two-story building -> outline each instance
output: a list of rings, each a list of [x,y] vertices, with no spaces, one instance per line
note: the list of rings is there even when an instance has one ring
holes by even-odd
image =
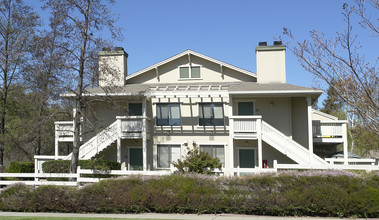
[[[127,75],[127,62],[128,54],[121,48],[99,52],[99,87],[88,89],[83,96],[92,104],[86,110],[84,120],[90,122],[91,126],[83,126],[82,136],[83,144],[80,148],[79,159],[89,159],[95,157],[121,162],[127,170],[157,171],[170,169],[171,162],[179,159],[186,154],[186,150],[195,146],[222,161],[224,174],[233,175],[243,172],[263,172],[273,169],[304,169],[353,168],[355,162],[345,153],[343,158],[325,160],[326,155],[337,150],[337,145],[342,144],[344,152],[348,152],[347,143],[347,122],[312,109],[312,104],[323,94],[321,90],[286,84],[285,47],[280,41],[271,46],[262,41],[255,49],[257,64],[257,73],[248,71],[191,50],[187,50],[132,74]],[[70,159],[72,155],[62,156],[58,155],[60,143],[73,141],[72,132],[73,122],[56,122],[56,142],[54,159]],[[64,94],[65,98],[70,98],[74,94]],[[373,161],[366,160],[370,167]]]

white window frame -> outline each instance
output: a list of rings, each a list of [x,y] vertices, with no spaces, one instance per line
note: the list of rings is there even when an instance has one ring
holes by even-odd
[[[171,163],[168,168],[166,167],[161,167],[157,166],[159,165],[158,161],[159,163],[159,155],[158,146],[161,145],[172,146],[170,147],[175,146],[179,146],[180,150],[180,154],[179,159],[183,158],[182,157],[182,151],[183,143],[157,143],[156,145],[155,143],[156,159],[155,165],[156,169],[161,170],[166,170],[170,169],[171,165]],[[171,157],[171,154],[170,155]]]
[[[188,64],[184,65],[178,66],[178,79],[181,80],[202,80],[202,65],[193,64],[191,65]],[[189,69],[189,78],[181,78],[180,75],[180,68],[183,67],[188,67]],[[200,67],[200,77],[198,78],[193,78],[192,75],[192,67]]]
[[[222,127],[226,126],[226,122],[225,120],[226,116],[225,115],[224,102],[199,102],[197,103],[198,113],[198,127]],[[200,125],[200,105],[203,104],[221,104],[222,106],[223,121],[223,125]]]
[[[201,152],[201,146],[207,145],[210,146],[208,145],[213,146],[223,146],[224,150],[224,164],[222,164],[222,168],[225,168],[226,162],[226,144],[224,143],[215,143],[211,142],[213,143],[198,143],[197,146],[198,144],[198,148]],[[212,157],[213,157],[213,155],[209,155]]]
[[[181,110],[182,103],[178,102],[164,102],[160,103],[155,103],[155,126],[158,127],[181,127],[182,125],[182,108]],[[169,125],[171,124],[165,125],[158,125],[157,121],[158,119],[158,105],[164,105],[162,104],[166,104],[168,105],[173,104],[177,104],[179,105],[179,109],[180,121],[179,125]]]

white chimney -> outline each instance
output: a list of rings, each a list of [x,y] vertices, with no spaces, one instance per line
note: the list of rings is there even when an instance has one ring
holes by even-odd
[[[267,46],[267,42],[260,42],[256,48],[257,70],[257,78],[258,76],[257,82],[263,84],[286,83],[285,59],[285,52],[286,46],[282,45],[282,41],[274,41],[274,46]]]
[[[103,49],[102,51],[98,52],[99,60],[99,87],[121,86],[125,86],[125,78],[127,75],[127,61],[128,55],[122,47],[115,47],[113,51],[107,48]]]

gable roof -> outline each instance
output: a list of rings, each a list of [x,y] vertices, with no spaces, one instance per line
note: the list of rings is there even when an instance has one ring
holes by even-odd
[[[193,55],[202,58],[211,62],[216,63],[223,66],[242,73],[255,78],[257,77],[256,73],[251,72],[221,61],[210,57],[191,50],[187,50],[180,53],[162,61],[136,72],[129,75],[125,78],[125,81],[129,81],[128,80],[138,76],[146,72],[156,68],[186,55]]]

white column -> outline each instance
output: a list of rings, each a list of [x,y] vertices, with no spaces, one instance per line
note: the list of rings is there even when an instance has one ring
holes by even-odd
[[[225,167],[230,169],[230,171],[228,175],[233,176],[234,172],[233,173],[234,163],[234,146],[233,141],[234,143],[234,137],[233,139],[234,134],[233,123],[234,123],[232,118],[233,114],[233,100],[231,96],[229,96],[229,146],[229,167]]]
[[[117,119],[117,134],[118,132],[117,137],[117,162],[121,163],[121,119]]]
[[[312,123],[312,108],[311,97],[307,97],[307,112],[308,118],[307,123],[308,121],[308,140],[309,158],[309,164],[312,165],[313,161],[313,140]]]
[[[146,131],[146,125],[147,127],[146,118],[146,98],[143,98],[142,105],[143,120],[142,131],[142,140],[143,158],[143,171],[146,171],[147,169],[147,148]]]
[[[59,125],[55,124],[55,160],[58,160],[59,152]]]
[[[258,146],[258,168],[261,169],[262,169],[263,152],[262,151],[262,119],[260,118],[258,119],[257,120],[257,130]]]
[[[344,123],[342,125],[342,133],[343,143],[344,159],[344,165],[348,165],[348,149],[347,132],[347,125],[348,124]]]

